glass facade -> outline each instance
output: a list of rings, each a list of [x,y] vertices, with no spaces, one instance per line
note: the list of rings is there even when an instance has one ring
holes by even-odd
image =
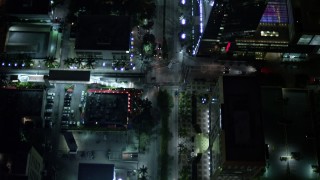
[[[260,23],[283,23],[287,24],[288,22],[288,14],[286,0],[270,0],[268,3],[263,15],[260,21]]]

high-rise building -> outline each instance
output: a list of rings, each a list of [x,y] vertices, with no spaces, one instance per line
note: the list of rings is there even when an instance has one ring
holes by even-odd
[[[320,37],[319,33],[320,27],[319,23],[320,15],[315,8],[319,2],[296,0],[280,0],[252,1],[240,2],[229,0],[230,1],[216,2],[212,8],[207,23],[202,34],[200,35],[199,42],[195,47],[194,55],[201,56],[220,56],[227,53],[232,56],[227,57],[250,56],[259,59],[273,58],[292,61],[304,58],[311,53],[320,53]]]
[[[320,54],[320,13],[318,7],[320,7],[320,1],[316,0],[310,0],[306,1],[300,0],[291,0],[292,7],[294,20],[295,33],[295,37],[293,40],[293,44],[296,44],[298,47],[305,46],[309,47],[314,53]]]
[[[256,77],[252,76],[222,76],[219,79],[214,92],[215,97],[214,100],[213,109],[217,115],[211,119],[210,143],[211,154],[211,179],[251,179],[257,175],[265,166],[265,145],[261,113],[260,86]]]
[[[206,3],[205,1],[199,1],[200,16],[200,22],[202,20],[205,22],[202,24],[200,23],[200,29],[203,29],[203,31],[200,30],[199,42],[195,45],[194,55],[201,56],[208,56],[216,54],[221,51],[221,45],[223,45],[229,41],[234,41],[238,37],[248,37],[253,36],[256,29],[260,21],[262,15],[265,9],[267,4],[267,0],[245,0],[241,1],[233,0],[221,1],[223,0],[218,0],[211,4],[211,10],[204,11],[208,14],[206,19],[203,18],[203,10],[202,10]]]

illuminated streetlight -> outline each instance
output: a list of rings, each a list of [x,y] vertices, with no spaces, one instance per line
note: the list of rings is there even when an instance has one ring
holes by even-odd
[[[181,34],[181,39],[185,39],[186,38],[186,34],[184,33]]]
[[[186,24],[186,19],[182,18],[184,19],[181,19],[181,24],[184,25]]]

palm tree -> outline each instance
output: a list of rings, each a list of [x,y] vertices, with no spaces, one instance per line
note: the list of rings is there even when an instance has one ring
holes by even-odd
[[[57,63],[56,60],[55,62],[56,58],[52,56],[48,56],[44,59],[45,63],[45,66],[49,68],[53,68],[57,67]]]
[[[34,63],[31,56],[26,54],[24,54],[23,61],[23,63],[25,67],[31,67],[35,64]]]
[[[87,68],[92,69],[94,69],[95,59],[92,57],[88,57],[86,60],[86,64]]]
[[[74,58],[68,58],[64,60],[64,65],[68,66],[69,67],[76,63],[76,59]]]
[[[152,102],[147,98],[143,100],[142,101],[142,106],[144,109],[145,110],[150,110],[152,107]]]
[[[78,68],[82,68],[82,62],[84,62],[82,58],[76,58],[75,60],[75,64],[77,64]]]
[[[143,165],[140,169],[139,167],[138,174],[139,172],[138,179],[141,180],[147,180],[148,168],[147,167]]]
[[[8,77],[5,73],[1,73],[0,76],[0,86],[7,86],[8,82],[7,77]]]

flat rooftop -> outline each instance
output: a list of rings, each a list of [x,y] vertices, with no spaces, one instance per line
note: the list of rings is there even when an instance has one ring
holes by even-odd
[[[131,31],[130,27],[130,18],[126,16],[105,16],[94,15],[90,16],[80,16],[78,20],[78,31],[76,37],[75,50],[118,50],[125,51],[129,50],[130,42],[130,35]]]
[[[49,12],[49,5],[50,1],[46,0],[7,0],[6,3],[6,11],[11,14],[48,14]]]
[[[225,133],[225,137],[226,161],[257,162],[265,162],[265,146],[261,113],[261,109],[260,86],[256,78],[252,76],[223,76],[223,82],[224,104],[221,105],[222,117],[222,128]]]
[[[97,164],[83,163],[79,163],[78,178],[78,180],[114,180],[114,164]]]
[[[23,52],[28,54],[32,57],[37,58],[43,58],[47,56],[49,43],[50,33],[50,28],[52,28],[48,25],[16,25],[9,28],[7,40],[5,47],[7,53],[11,54],[9,53],[15,54]]]
[[[119,127],[127,124],[128,112],[128,94],[114,91],[108,91],[96,93],[89,90],[88,93],[85,110],[85,124],[91,125],[98,124],[102,126],[115,125],[119,125]]]
[[[0,152],[15,152],[21,144],[20,140],[21,140],[19,127],[21,127],[22,121],[22,117],[36,117],[40,118],[41,112],[42,103],[43,91],[39,90],[38,91],[32,90],[24,90],[0,89],[0,112],[1,116],[0,121],[0,142],[6,146],[0,146]]]
[[[49,73],[49,80],[56,81],[82,81],[86,82],[90,81],[90,71],[78,70],[50,70]]]
[[[310,0],[306,1],[302,0],[292,0],[291,2],[293,10],[293,15],[296,22],[295,25],[295,30],[301,33],[306,34],[319,34],[320,28],[320,13],[318,9],[320,5],[320,1],[318,0]]]

